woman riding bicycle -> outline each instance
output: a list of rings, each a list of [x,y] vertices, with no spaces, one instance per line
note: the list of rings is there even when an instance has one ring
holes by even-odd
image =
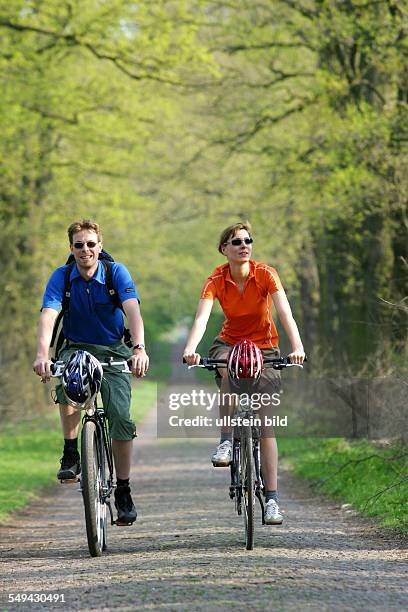
[[[271,314],[272,301],[290,342],[292,350],[288,355],[292,363],[303,364],[305,354],[299,332],[284,290],[276,270],[268,265],[251,260],[252,246],[251,227],[249,223],[237,223],[223,230],[217,250],[227,258],[227,263],[217,267],[209,277],[203,287],[195,319],[183,355],[188,365],[199,364],[200,356],[196,351],[198,345],[204,335],[215,297],[219,300],[225,319],[221,332],[215,339],[209,351],[209,357],[213,359],[226,359],[233,345],[243,339],[252,340],[261,350],[265,357],[279,357],[278,336]],[[261,443],[261,462],[266,496],[265,519],[266,524],[281,524],[283,519],[278,507],[277,476],[278,453],[276,439],[273,435],[266,436],[263,428]],[[232,428],[224,425],[221,429],[221,440],[211,459],[214,466],[227,466],[231,463],[232,447]],[[279,374],[273,368],[262,371],[261,382],[279,390]],[[217,375],[222,397],[229,392],[228,372],[226,368],[219,368]],[[220,418],[230,415],[232,406],[221,404],[220,409]]]

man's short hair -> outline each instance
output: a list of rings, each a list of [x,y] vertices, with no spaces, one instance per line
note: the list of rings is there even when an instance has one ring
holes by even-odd
[[[228,227],[222,232],[219,240],[218,249],[219,252],[222,253],[222,246],[227,242],[234,237],[239,230],[246,230],[250,236],[251,235],[252,229],[250,223],[248,221],[244,222],[236,223]]]
[[[69,226],[67,231],[70,245],[72,245],[73,241],[73,235],[83,230],[87,230],[92,231],[96,233],[99,241],[102,241],[102,235],[101,230],[99,224],[89,219],[83,219],[80,221],[75,221]]]

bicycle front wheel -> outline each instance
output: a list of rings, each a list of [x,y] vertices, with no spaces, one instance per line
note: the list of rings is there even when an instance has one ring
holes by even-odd
[[[89,552],[94,557],[101,556],[102,552],[106,547],[107,516],[106,507],[103,497],[103,489],[105,474],[105,453],[103,445],[98,438],[96,426],[94,422],[90,420],[84,423],[82,431],[81,442],[81,467],[82,471],[81,484],[84,506],[86,528]]]
[[[242,503],[245,527],[246,550],[252,550],[254,546],[254,523],[255,501],[255,485],[254,470],[255,472],[254,462],[252,436],[252,430],[250,426],[242,426],[241,439],[241,466],[242,488]]]

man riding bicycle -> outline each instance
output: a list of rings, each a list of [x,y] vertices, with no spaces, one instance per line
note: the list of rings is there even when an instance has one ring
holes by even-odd
[[[143,377],[149,366],[149,359],[145,351],[143,322],[140,311],[138,293],[129,272],[124,265],[116,262],[111,263],[112,281],[129,325],[133,349],[129,349],[123,342],[124,324],[121,309],[112,305],[107,286],[105,269],[98,257],[102,250],[102,234],[98,224],[87,219],[70,224],[68,229],[69,245],[74,261],[70,275],[69,307],[63,318],[64,343],[58,355],[59,359],[66,362],[80,349],[87,351],[100,361],[110,358],[117,360],[131,360],[130,370],[134,376]],[[101,390],[102,398],[108,418],[117,480],[115,499],[119,523],[130,524],[136,520],[137,514],[131,495],[129,481],[133,440],[136,434],[135,425],[130,417],[131,386],[128,373],[114,371],[104,376]],[[37,354],[33,366],[34,372],[46,383],[51,379],[49,352],[54,325],[64,300],[66,265],[55,269],[47,284],[43,300],[38,330]],[[61,382],[56,388],[56,402],[60,404],[60,413],[64,439],[64,449],[57,477],[61,482],[76,481],[81,469],[78,448],[78,435],[81,412],[70,405]]]
[[[276,270],[268,265],[251,260],[252,246],[251,228],[249,223],[237,223],[225,229],[221,234],[218,249],[227,259],[227,263],[216,268],[204,284],[195,319],[183,355],[186,362],[190,365],[198,364],[201,356],[195,351],[204,334],[213,305],[214,299],[218,299],[225,316],[223,328],[212,344],[208,354],[211,359],[226,359],[233,345],[244,339],[253,341],[266,357],[279,357],[278,336],[271,314],[271,300],[274,305],[291,344],[292,350],[288,356],[293,364],[303,364],[305,355],[300,335],[284,290]],[[267,435],[263,427],[261,442],[261,463],[266,495],[265,524],[282,524],[283,518],[278,507],[277,474],[278,453],[275,435]],[[231,464],[232,446],[232,428],[226,425],[221,428],[220,443],[211,458],[214,466],[227,466]],[[262,372],[261,382],[268,386],[272,393],[280,390],[279,375],[276,370],[268,369]],[[229,385],[227,368],[219,368],[217,374],[222,397],[227,397],[230,390]],[[230,416],[234,406],[228,403],[220,405],[220,418]]]

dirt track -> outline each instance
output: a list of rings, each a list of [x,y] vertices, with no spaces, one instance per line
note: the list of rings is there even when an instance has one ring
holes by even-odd
[[[87,550],[81,497],[73,485],[57,485],[51,493],[0,528],[1,577],[0,609],[44,609],[48,607],[73,610],[211,610],[243,608],[253,610],[271,609],[280,611],[303,610],[408,610],[408,558],[402,542],[382,537],[354,515],[315,498],[307,487],[282,472],[280,487],[286,519],[283,527],[264,527],[257,525],[255,551],[246,552],[243,545],[243,525],[227,495],[227,470],[211,468],[209,458],[212,445],[207,441],[156,440],[146,437],[154,424],[150,421],[135,445],[135,460],[132,479],[139,516],[137,523],[131,528],[109,528],[109,552],[100,559],[91,559]],[[64,593],[66,604],[7,604],[8,593]]]

